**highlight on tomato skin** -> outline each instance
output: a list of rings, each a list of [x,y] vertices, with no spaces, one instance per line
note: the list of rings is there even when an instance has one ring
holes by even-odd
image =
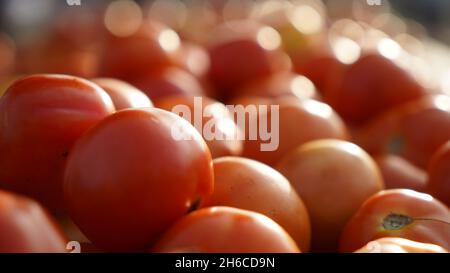
[[[385,237],[370,242],[353,253],[450,253],[446,249],[434,244],[422,243],[402,238],[392,237]]]
[[[0,140],[0,188],[24,194],[36,199],[53,211],[60,212],[64,210],[62,188],[64,170],[67,157],[76,141],[89,129],[105,117],[114,112],[114,107],[111,99],[105,91],[95,84],[87,80],[73,76],[48,74],[38,74],[20,78],[14,82],[0,99],[0,117],[1,121]]]
[[[287,179],[277,171],[268,166],[257,161],[240,157],[228,156],[217,158],[213,161],[215,183],[213,194],[207,197],[202,207],[221,206],[228,206],[258,212],[267,216],[283,227],[296,242],[303,252],[308,252],[310,247],[311,230],[309,216],[308,212],[302,200],[298,195]]]
[[[62,253],[66,252],[66,245],[67,239],[52,217],[40,204],[33,200],[23,196],[0,190],[0,253]]]
[[[105,118],[89,131],[78,141],[68,159],[64,177],[64,196],[69,215],[80,229],[95,246],[108,251],[142,251],[157,240],[160,234],[179,218],[186,214],[212,192],[214,183],[211,155],[206,143],[192,125],[177,115],[167,111],[155,108],[121,110]],[[176,125],[175,134],[172,129]],[[177,139],[178,135],[184,138]]]
[[[300,251],[295,242],[284,229],[268,217],[258,213],[240,209],[228,207],[220,206],[216,207],[204,208],[193,212],[180,219],[164,233],[157,243],[151,248],[151,252],[191,252],[214,253],[299,253]]]
[[[379,192],[367,199],[348,222],[341,235],[340,242],[340,252],[352,252],[362,247],[369,242],[384,237],[398,237],[424,243],[434,244],[446,249],[450,249],[450,233],[448,232],[450,220],[450,210],[442,202],[427,194],[405,189],[392,189]]]

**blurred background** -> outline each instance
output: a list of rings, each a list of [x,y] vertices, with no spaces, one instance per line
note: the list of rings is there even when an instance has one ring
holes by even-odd
[[[7,74],[23,74],[41,72],[54,72],[71,74],[85,77],[102,76],[98,74],[98,56],[102,54],[102,47],[108,36],[124,37],[132,35],[147,21],[159,22],[173,30],[179,39],[206,49],[211,41],[212,30],[221,23],[235,20],[248,19],[257,20],[272,27],[280,33],[285,51],[289,54],[295,67],[295,56],[299,51],[303,57],[306,51],[301,52],[307,43],[309,50],[317,39],[321,47],[325,38],[340,61],[351,63],[361,54],[360,49],[370,48],[373,41],[388,38],[396,43],[383,43],[389,54],[395,54],[395,46],[399,46],[415,58],[409,60],[405,66],[414,67],[416,75],[427,85],[434,85],[449,92],[449,71],[450,56],[448,48],[450,44],[450,1],[446,0],[284,0],[185,0],[169,0],[143,1],[119,0],[115,1],[93,0],[4,0],[0,2],[0,78]],[[193,66],[198,62],[195,58]]]

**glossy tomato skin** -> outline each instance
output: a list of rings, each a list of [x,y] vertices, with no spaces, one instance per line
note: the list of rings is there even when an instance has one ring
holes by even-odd
[[[57,252],[61,253],[65,252],[66,239],[49,214],[36,202],[25,197],[4,191],[0,191],[0,253],[40,253]]]
[[[130,82],[144,92],[150,99],[155,100],[169,96],[182,95],[200,96],[205,95],[206,92],[199,80],[189,73],[182,69],[175,67],[167,67],[156,71],[152,71],[148,73],[137,76],[131,79]]]
[[[404,70],[396,65],[395,63],[379,54],[368,54],[363,56],[350,66],[345,72],[341,79],[341,82],[333,88],[327,89],[324,95],[324,99],[328,103],[342,116],[344,120],[352,124],[360,124],[372,118],[385,110],[409,101],[420,98],[426,94],[425,89],[417,82]]]
[[[52,210],[59,211],[63,210],[62,191],[63,173],[67,156],[74,144],[84,132],[114,111],[114,107],[109,96],[99,86],[77,77],[58,75],[33,75],[18,80],[12,84],[1,99],[0,104],[1,129],[0,134],[0,187],[9,190],[19,192],[37,199]]]
[[[153,104],[146,94],[141,91],[135,87],[128,83],[123,81],[111,78],[95,78],[91,80],[105,90],[111,98],[115,107],[117,111],[128,108],[133,108],[152,107]]]
[[[339,236],[346,223],[358,209],[361,204],[370,196],[383,189],[383,182],[377,166],[367,153],[357,146],[349,142],[337,140],[316,140],[304,144],[285,156],[276,167],[291,183],[304,202],[311,218],[312,228],[312,251],[328,252],[336,251],[338,247]]]
[[[279,128],[279,135],[278,133],[279,145],[274,151],[261,151],[261,144],[267,142],[258,137],[255,141],[247,137],[244,141],[243,156],[258,160],[269,165],[273,166],[286,154],[300,145],[313,140],[325,138],[348,139],[348,133],[345,125],[341,119],[327,104],[314,100],[301,100],[280,99],[269,102],[272,105],[279,105],[279,119],[277,120]],[[271,123],[272,115],[271,111],[260,111],[256,117],[250,117],[250,120],[267,120],[270,128],[274,127]],[[247,127],[244,133],[248,134]]]
[[[415,165],[421,168],[427,168],[430,159],[437,149],[447,141],[450,137],[450,97],[443,95],[430,95],[414,101],[404,104],[382,114],[375,118],[367,124],[356,131],[355,138],[356,142],[371,154],[383,154],[388,153],[402,156]]]
[[[448,224],[438,221],[443,221],[450,222],[450,212],[448,208],[438,200],[427,194],[417,192],[412,190],[400,189],[391,189],[382,191],[372,196],[364,202],[347,224],[341,236],[340,243],[340,251],[345,252],[355,251],[371,241],[383,237],[399,237],[419,242],[435,244],[447,249],[450,247],[450,234],[448,231]],[[412,218],[420,218],[424,220],[415,220],[407,225],[401,226],[397,229],[391,229],[387,220],[391,214],[403,215]],[[429,219],[439,220],[434,221]]]
[[[394,237],[385,237],[370,242],[355,252],[356,253],[448,253],[447,250],[437,245],[431,244],[422,243],[402,238]]]
[[[158,235],[212,191],[213,187],[213,179],[212,160],[208,147],[194,127],[176,115],[160,109],[150,108],[146,109],[128,109],[117,112],[102,121],[79,140],[68,160],[65,174],[64,187],[65,200],[71,217],[93,244],[103,249],[113,251],[139,251],[153,243]],[[172,131],[176,125],[176,133],[187,136],[186,140],[176,138]]]
[[[300,198],[290,184],[289,181],[278,172],[270,167],[256,161],[239,157],[222,157],[214,160],[214,170],[215,184],[213,194],[207,198],[204,204],[205,207],[216,206],[228,206],[258,212],[267,216],[282,226],[296,242],[302,252],[309,252],[311,232],[309,216],[305,206]]]
[[[429,178],[427,184],[427,191],[450,207],[450,145],[450,141],[449,141],[441,147],[435,154],[432,158],[430,163],[428,169]]]
[[[198,97],[178,95],[174,95],[161,98],[155,101],[156,107],[169,111],[173,111],[174,107],[185,106],[190,110],[190,117],[185,117],[192,125],[196,125],[195,116],[206,114],[207,116],[201,118],[203,126],[196,128],[203,136],[211,152],[212,157],[215,158],[223,156],[228,156],[239,155],[242,150],[242,141],[240,137],[240,131],[234,121],[233,117],[226,107],[226,106],[219,102],[206,97]],[[214,122],[215,125],[211,127],[211,130],[215,132],[220,132],[222,139],[218,139],[214,137],[205,135],[205,130],[209,122]]]
[[[161,24],[152,22],[141,25],[143,26],[130,36],[121,37],[111,34],[107,37],[103,47],[99,63],[99,76],[116,78],[124,80],[129,80],[136,77],[137,75],[160,69],[177,63],[180,49],[180,43],[179,38],[175,32],[169,28]]]
[[[297,253],[300,251],[294,241],[279,225],[269,218],[261,214],[245,210],[228,207],[219,207],[202,208],[182,218],[166,231],[152,249],[155,252],[191,252],[214,253]]]
[[[247,82],[259,78],[267,76],[275,72],[290,69],[290,61],[282,52],[279,44],[275,45],[269,49],[258,40],[258,34],[269,29],[271,35],[276,36],[274,39],[279,38],[276,31],[266,26],[246,21],[232,21],[219,26],[215,32],[209,47],[209,54],[211,62],[209,73],[210,78],[215,87],[225,92],[224,96],[228,97],[233,95],[233,90]]]
[[[409,162],[405,159],[401,157],[394,155],[387,154],[385,155],[381,155],[374,157],[375,160],[382,174],[385,186],[386,189],[390,189],[401,188],[410,189],[422,192],[425,190],[427,182],[427,173],[422,169],[417,167]]]

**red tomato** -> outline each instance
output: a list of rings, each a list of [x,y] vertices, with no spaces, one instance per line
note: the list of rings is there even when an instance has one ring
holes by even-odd
[[[175,67],[169,67],[143,74],[130,80],[130,82],[143,91],[150,99],[154,100],[168,96],[177,95],[192,95],[201,96],[206,93],[202,85],[194,76],[182,69]]]
[[[294,241],[279,225],[269,218],[261,214],[245,210],[227,207],[212,207],[202,209],[194,212],[182,218],[169,229],[156,244],[152,250],[156,252],[198,252],[221,253],[262,253],[266,252],[275,253],[293,253],[300,252]]]
[[[141,91],[135,87],[128,83],[123,81],[111,78],[95,78],[90,80],[97,84],[106,91],[111,98],[116,109],[116,110],[120,110],[128,108],[133,108],[152,107],[153,105],[149,98]]]
[[[387,237],[372,241],[367,244],[363,247],[354,252],[357,253],[448,253],[448,251],[441,247],[437,245],[431,244],[427,244],[396,237]]]
[[[377,166],[367,153],[357,146],[349,142],[329,139],[309,142],[299,147],[283,158],[276,167],[291,183],[304,202],[311,218],[312,228],[312,251],[336,251],[338,247],[339,236],[346,223],[368,197],[383,189],[383,182]]]
[[[264,214],[282,226],[296,242],[303,252],[309,251],[311,231],[308,213],[302,201],[290,184],[288,180],[275,170],[268,166],[253,160],[237,157],[222,157],[214,160],[214,171],[215,185],[213,195],[207,198],[204,204],[205,207],[214,206],[228,206],[253,211]]]
[[[137,31],[130,36],[122,37],[115,36],[111,33],[106,41],[102,53],[99,70],[100,76],[117,78],[125,80],[129,80],[138,76],[167,66],[177,64],[180,47],[180,41],[178,35],[172,30],[166,26],[154,23],[149,23],[144,25]]]
[[[268,76],[273,73],[279,71],[290,69],[290,62],[286,56],[281,52],[279,37],[278,33],[272,28],[252,22],[244,21],[232,21],[218,27],[214,35],[209,48],[209,52],[211,63],[209,74],[213,84],[219,89],[225,92],[223,97],[233,96],[233,89],[255,79]]]
[[[420,193],[412,190],[400,189],[393,189],[380,192],[367,199],[347,224],[341,236],[340,245],[341,252],[349,252],[354,251],[362,247],[369,242],[382,237],[399,237],[419,242],[435,244],[440,246],[446,249],[450,249],[450,237],[449,226],[445,222],[450,222],[450,211],[444,204],[427,194]]]
[[[196,125],[195,118],[198,114],[201,118],[202,124],[196,128],[202,135],[208,145],[213,158],[230,155],[237,155],[241,153],[242,149],[242,141],[239,137],[240,135],[240,131],[227,108],[220,102],[204,97],[178,96],[168,96],[155,101],[156,107],[169,111],[173,111],[174,107],[187,106],[190,112],[190,116],[184,116],[192,125]],[[221,139],[214,138],[215,132]],[[209,135],[210,132],[214,132],[214,135]],[[212,126],[208,126],[208,124],[213,124]],[[209,128],[211,130],[204,130]]]
[[[0,253],[25,253],[48,252],[65,252],[66,240],[60,230],[55,224],[54,220],[50,216],[38,203],[28,198],[3,191],[0,191]]]
[[[353,124],[360,124],[375,116],[381,112],[403,103],[409,101],[419,98],[425,94],[425,89],[417,82],[404,70],[396,65],[395,63],[379,54],[369,54],[362,57],[348,68],[335,88],[327,88],[323,98],[347,121]]]
[[[415,166],[403,158],[395,155],[385,154],[387,155],[381,155],[374,158],[382,174],[386,189],[404,188],[419,191],[424,191],[426,186],[427,176],[425,171]]]
[[[243,156],[255,159],[264,163],[271,165],[275,165],[284,155],[305,142],[317,139],[325,138],[348,139],[348,134],[343,122],[337,114],[326,104],[313,100],[304,100],[304,101],[284,99],[280,100],[271,101],[271,105],[279,105],[279,120],[273,120],[278,124],[271,124],[272,115],[270,111],[260,111],[257,117],[257,121],[268,120],[270,130],[273,130],[274,135],[272,141],[274,141],[278,138],[279,145],[274,151],[261,151],[261,144],[269,142],[259,137],[255,140],[248,138],[248,128],[245,129],[246,138],[244,142]],[[250,122],[255,122],[256,117],[250,117]],[[277,131],[274,126],[279,126],[279,130]]]
[[[274,97],[279,97],[283,96],[292,97],[299,99],[310,99],[318,97],[314,84],[307,78],[301,75],[289,72],[281,72],[267,77],[263,79],[258,79],[245,85],[237,90],[236,93],[240,96],[251,96]]]
[[[429,165],[428,170],[429,177],[427,185],[427,191],[434,196],[445,203],[450,207],[450,141],[449,141],[441,147],[435,154],[432,159]]]
[[[83,136],[77,143],[68,159],[65,175],[64,186],[65,199],[70,216],[92,243],[102,249],[116,251],[127,251],[142,250],[152,244],[160,233],[199,203],[204,197],[213,191],[213,175],[211,155],[206,144],[196,130],[188,122],[174,114],[160,109],[149,108],[147,109],[129,109],[116,112],[105,119]],[[177,140],[175,133],[189,138]]]
[[[31,196],[44,204],[53,210],[59,211],[63,209],[62,192],[63,172],[67,157],[75,141],[88,129],[114,111],[111,99],[100,87],[88,81],[76,77],[59,75],[33,75],[19,80],[10,86],[0,101],[0,187],[8,190],[15,191]]]
[[[402,156],[412,163],[422,168],[426,168],[431,157],[440,146],[450,139],[450,97],[442,95],[433,95],[416,100],[395,108],[379,116],[356,132],[355,138],[357,143],[372,154],[382,154],[387,153]]]

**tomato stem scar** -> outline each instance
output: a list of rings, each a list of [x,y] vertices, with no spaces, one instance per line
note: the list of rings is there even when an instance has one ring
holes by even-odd
[[[450,225],[450,222],[447,222],[443,220],[438,219],[426,218],[416,218],[401,214],[391,213],[390,214],[386,216],[383,220],[382,225],[386,230],[399,230],[411,224],[415,221],[433,221],[445,224]]]

